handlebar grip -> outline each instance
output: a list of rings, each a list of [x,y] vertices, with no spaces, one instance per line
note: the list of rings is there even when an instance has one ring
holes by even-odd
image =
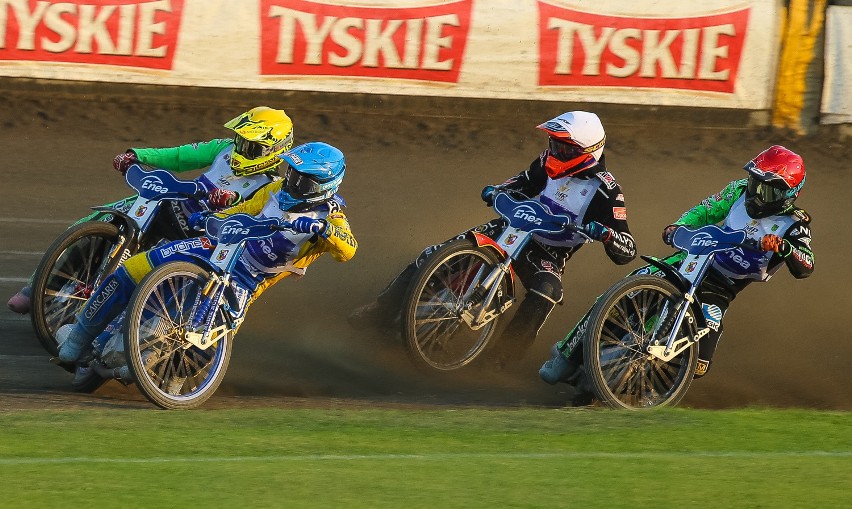
[[[292,228],[292,223],[290,222],[284,222],[283,224],[277,225],[270,225],[270,229],[274,231],[284,231],[291,230]]]

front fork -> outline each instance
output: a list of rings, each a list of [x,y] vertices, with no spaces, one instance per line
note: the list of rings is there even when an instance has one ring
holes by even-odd
[[[659,321],[652,334],[655,338],[662,334],[667,334],[667,340],[663,345],[660,340],[656,339],[648,345],[647,350],[649,354],[665,362],[669,361],[697,342],[710,331],[709,326],[698,330],[694,336],[687,335],[678,339],[677,336],[689,307],[694,301],[694,293],[697,288],[693,287],[677,302],[675,309],[669,314],[670,301],[666,301],[660,314],[666,318]],[[690,323],[694,320],[690,316]]]
[[[230,273],[221,277],[213,272],[207,283],[197,297],[191,309],[193,310],[185,332],[184,337],[189,343],[202,349],[206,349],[218,340],[222,331],[212,330],[211,326],[215,318],[219,303],[230,281]],[[216,337],[210,337],[215,333]]]
[[[510,298],[502,301],[497,309],[493,310],[491,304],[498,295],[503,278],[510,274],[511,266],[508,259],[496,265],[481,283],[467,293],[462,300],[465,304],[462,310],[462,318],[472,330],[476,330],[482,327],[501,314],[512,305],[514,299]],[[481,267],[475,279],[481,275]]]

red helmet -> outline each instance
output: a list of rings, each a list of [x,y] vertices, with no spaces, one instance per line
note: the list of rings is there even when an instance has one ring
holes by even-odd
[[[760,218],[786,212],[791,208],[805,182],[806,174],[804,163],[801,156],[780,145],[773,145],[759,154],[743,167],[749,173],[745,203],[747,214],[753,218]]]
[[[545,164],[545,171],[551,179],[575,175],[595,165],[602,155],[605,142],[605,132],[600,120],[596,114],[582,111],[573,111],[564,113],[536,127],[549,134],[549,144]]]

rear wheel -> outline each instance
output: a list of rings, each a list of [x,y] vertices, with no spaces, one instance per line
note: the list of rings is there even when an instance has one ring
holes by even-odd
[[[127,309],[124,338],[128,366],[140,392],[153,403],[165,409],[185,409],[199,406],[213,395],[224,377],[231,355],[233,331],[228,330],[213,344],[204,350],[187,341],[184,336],[196,303],[196,298],[209,279],[209,274],[198,266],[185,262],[174,262],[160,266],[145,277],[136,288]],[[218,306],[211,311],[215,313],[211,329],[225,324],[224,312]]]
[[[32,290],[31,321],[39,342],[51,355],[58,356],[58,344],[54,335],[60,326],[76,322],[76,314],[85,304],[94,289],[105,275],[108,259],[119,238],[118,228],[114,224],[97,221],[91,221],[74,226],[65,231],[46,251],[33,277]]]
[[[674,303],[681,298],[681,293],[669,282],[659,277],[643,275],[629,277],[618,282],[599,298],[591,312],[584,342],[584,361],[595,395],[610,408],[639,409],[676,405],[685,395],[695,372],[697,361],[697,343],[694,343],[667,362],[648,353],[647,348],[654,341],[666,342],[667,335],[664,331],[655,338],[654,333],[665,309],[668,314],[674,312]],[[692,311],[688,310],[676,337],[693,337],[697,329]]]
[[[427,372],[456,370],[470,364],[486,350],[497,326],[498,316],[477,330],[473,330],[462,318],[462,313],[469,301],[470,294],[499,263],[498,256],[490,250],[479,248],[468,238],[448,243],[431,254],[416,272],[411,283],[404,303],[402,319],[403,335],[409,356],[418,368]],[[488,311],[496,311],[495,307],[508,298],[507,279],[502,277],[498,293]],[[480,306],[473,306],[472,310],[475,314]]]

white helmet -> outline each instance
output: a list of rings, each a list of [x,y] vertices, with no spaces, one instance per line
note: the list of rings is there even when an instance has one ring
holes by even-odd
[[[549,177],[553,179],[577,174],[597,164],[603,153],[606,138],[604,129],[598,116],[593,113],[581,111],[574,111],[564,113],[536,127],[549,134],[549,145],[547,157],[545,163],[545,169]]]

